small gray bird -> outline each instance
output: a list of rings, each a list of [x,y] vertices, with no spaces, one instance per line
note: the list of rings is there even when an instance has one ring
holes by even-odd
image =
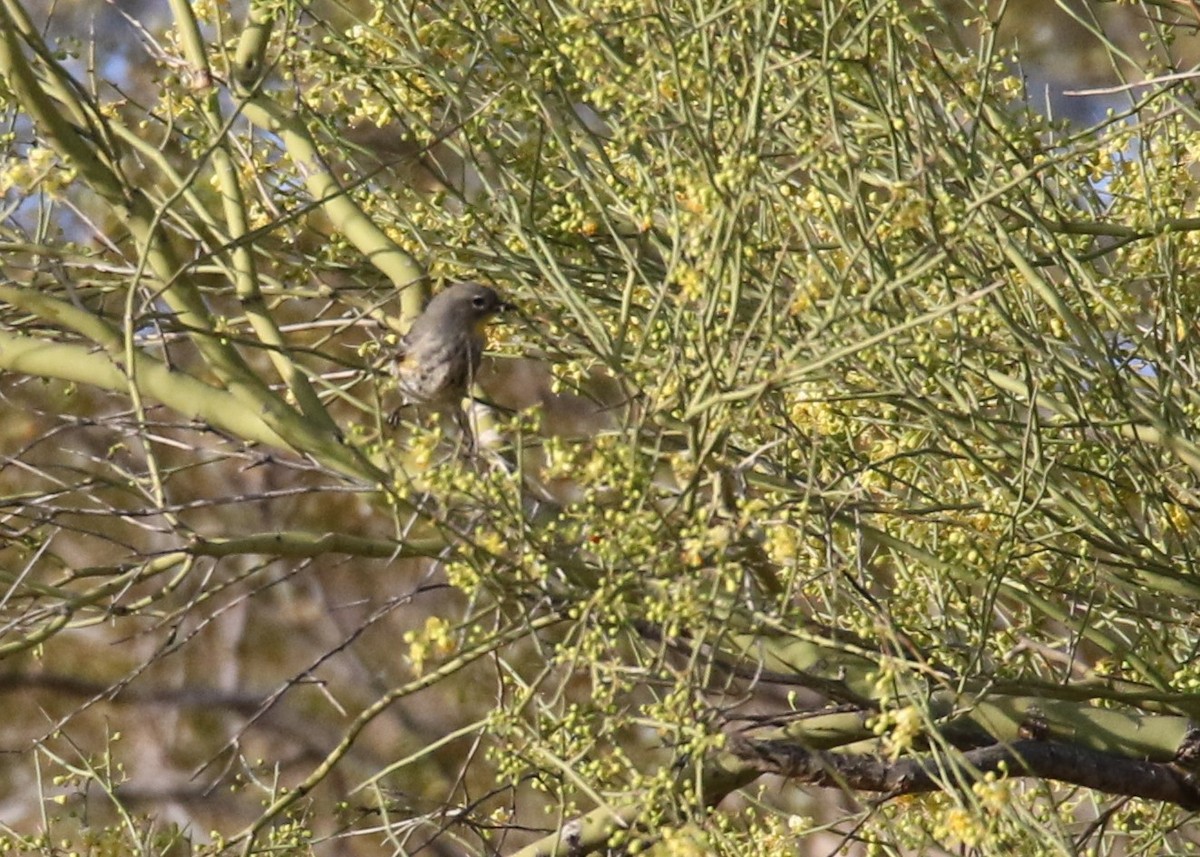
[[[472,385],[480,364],[485,343],[484,328],[496,315],[510,309],[494,289],[476,282],[462,282],[450,286],[436,295],[399,342],[393,365],[399,389],[407,403],[442,411],[452,409],[461,426],[461,403]],[[394,412],[388,421],[394,424],[399,418]]]

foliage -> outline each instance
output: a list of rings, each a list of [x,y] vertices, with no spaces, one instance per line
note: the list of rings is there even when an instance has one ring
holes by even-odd
[[[1,2],[0,33],[6,139],[0,331],[5,693],[22,711],[8,723],[3,790],[44,796],[7,819],[8,844],[29,851],[310,853],[333,841],[361,853],[786,853],[839,846],[868,853],[1151,853],[1194,846],[1197,649],[1197,363],[1195,111],[1187,79],[1126,90],[1123,110],[1082,131],[1032,110],[1013,55],[986,10],[928,3],[464,3],[349,5],[172,3],[169,23],[134,25],[136,72],[121,80],[108,63],[13,0]],[[388,346],[419,311],[429,279],[487,280],[521,307],[497,332],[472,411],[479,452],[436,421],[389,426]],[[1139,51],[1095,35],[1124,73],[1165,73],[1178,31],[1158,11]]]

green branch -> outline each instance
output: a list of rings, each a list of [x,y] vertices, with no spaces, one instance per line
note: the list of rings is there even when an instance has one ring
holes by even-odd
[[[162,211],[156,211],[143,192],[125,183],[92,154],[92,147],[79,131],[60,114],[41,87],[21,51],[14,22],[7,8],[0,6],[0,70],[15,95],[60,154],[79,167],[81,176],[129,227],[149,266],[164,285],[159,294],[176,314],[180,324],[196,332],[192,341],[237,401],[256,412],[284,446],[309,454],[345,473],[374,482],[383,480],[383,473],[343,441],[328,419],[316,423],[299,415],[274,393],[226,340],[216,333],[216,325],[195,285],[191,283],[159,225]],[[126,355],[127,385],[138,385],[136,371],[143,363]],[[127,351],[133,353],[132,343],[127,343]],[[129,339],[134,331],[126,330]]]
[[[423,269],[414,258],[388,237],[345,192],[325,163],[309,131],[297,116],[286,111],[258,88],[266,67],[265,59],[276,12],[257,2],[251,4],[247,25],[240,38],[234,61],[234,74],[246,98],[240,109],[255,125],[280,137],[294,164],[300,172],[311,195],[321,206],[336,228],[386,276],[400,292],[403,326],[407,326],[422,310],[427,297]]]
[[[248,442],[264,443],[284,449],[289,445],[266,424],[262,418],[226,391],[209,385],[140,353],[136,356],[138,383],[144,393],[188,418],[201,421]],[[128,393],[128,376],[111,355],[84,346],[46,341],[0,330],[0,368],[29,375],[87,384],[118,393]]]
[[[219,92],[210,84],[197,96],[203,113],[216,139],[212,156],[232,249],[234,290],[245,311],[247,319],[260,340],[268,346],[268,356],[306,418],[326,431],[335,434],[338,430],[305,375],[289,357],[283,335],[268,312],[259,288],[254,256],[243,241],[250,232],[244,197],[227,139],[228,127],[222,118]],[[194,78],[204,81],[213,80],[201,33],[191,5],[183,0],[170,0],[186,56],[192,65]]]

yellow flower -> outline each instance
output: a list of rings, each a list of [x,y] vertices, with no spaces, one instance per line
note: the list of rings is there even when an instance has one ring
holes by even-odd
[[[439,617],[428,617],[423,628],[419,630],[407,631],[402,638],[409,646],[409,659],[416,674],[422,674],[426,662],[431,656],[444,657],[455,651],[451,625]]]

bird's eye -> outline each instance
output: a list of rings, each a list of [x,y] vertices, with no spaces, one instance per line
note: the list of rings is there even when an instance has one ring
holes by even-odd
[[[485,296],[481,295],[477,295],[472,299],[472,303],[475,308],[480,309],[485,309],[487,302]]]

